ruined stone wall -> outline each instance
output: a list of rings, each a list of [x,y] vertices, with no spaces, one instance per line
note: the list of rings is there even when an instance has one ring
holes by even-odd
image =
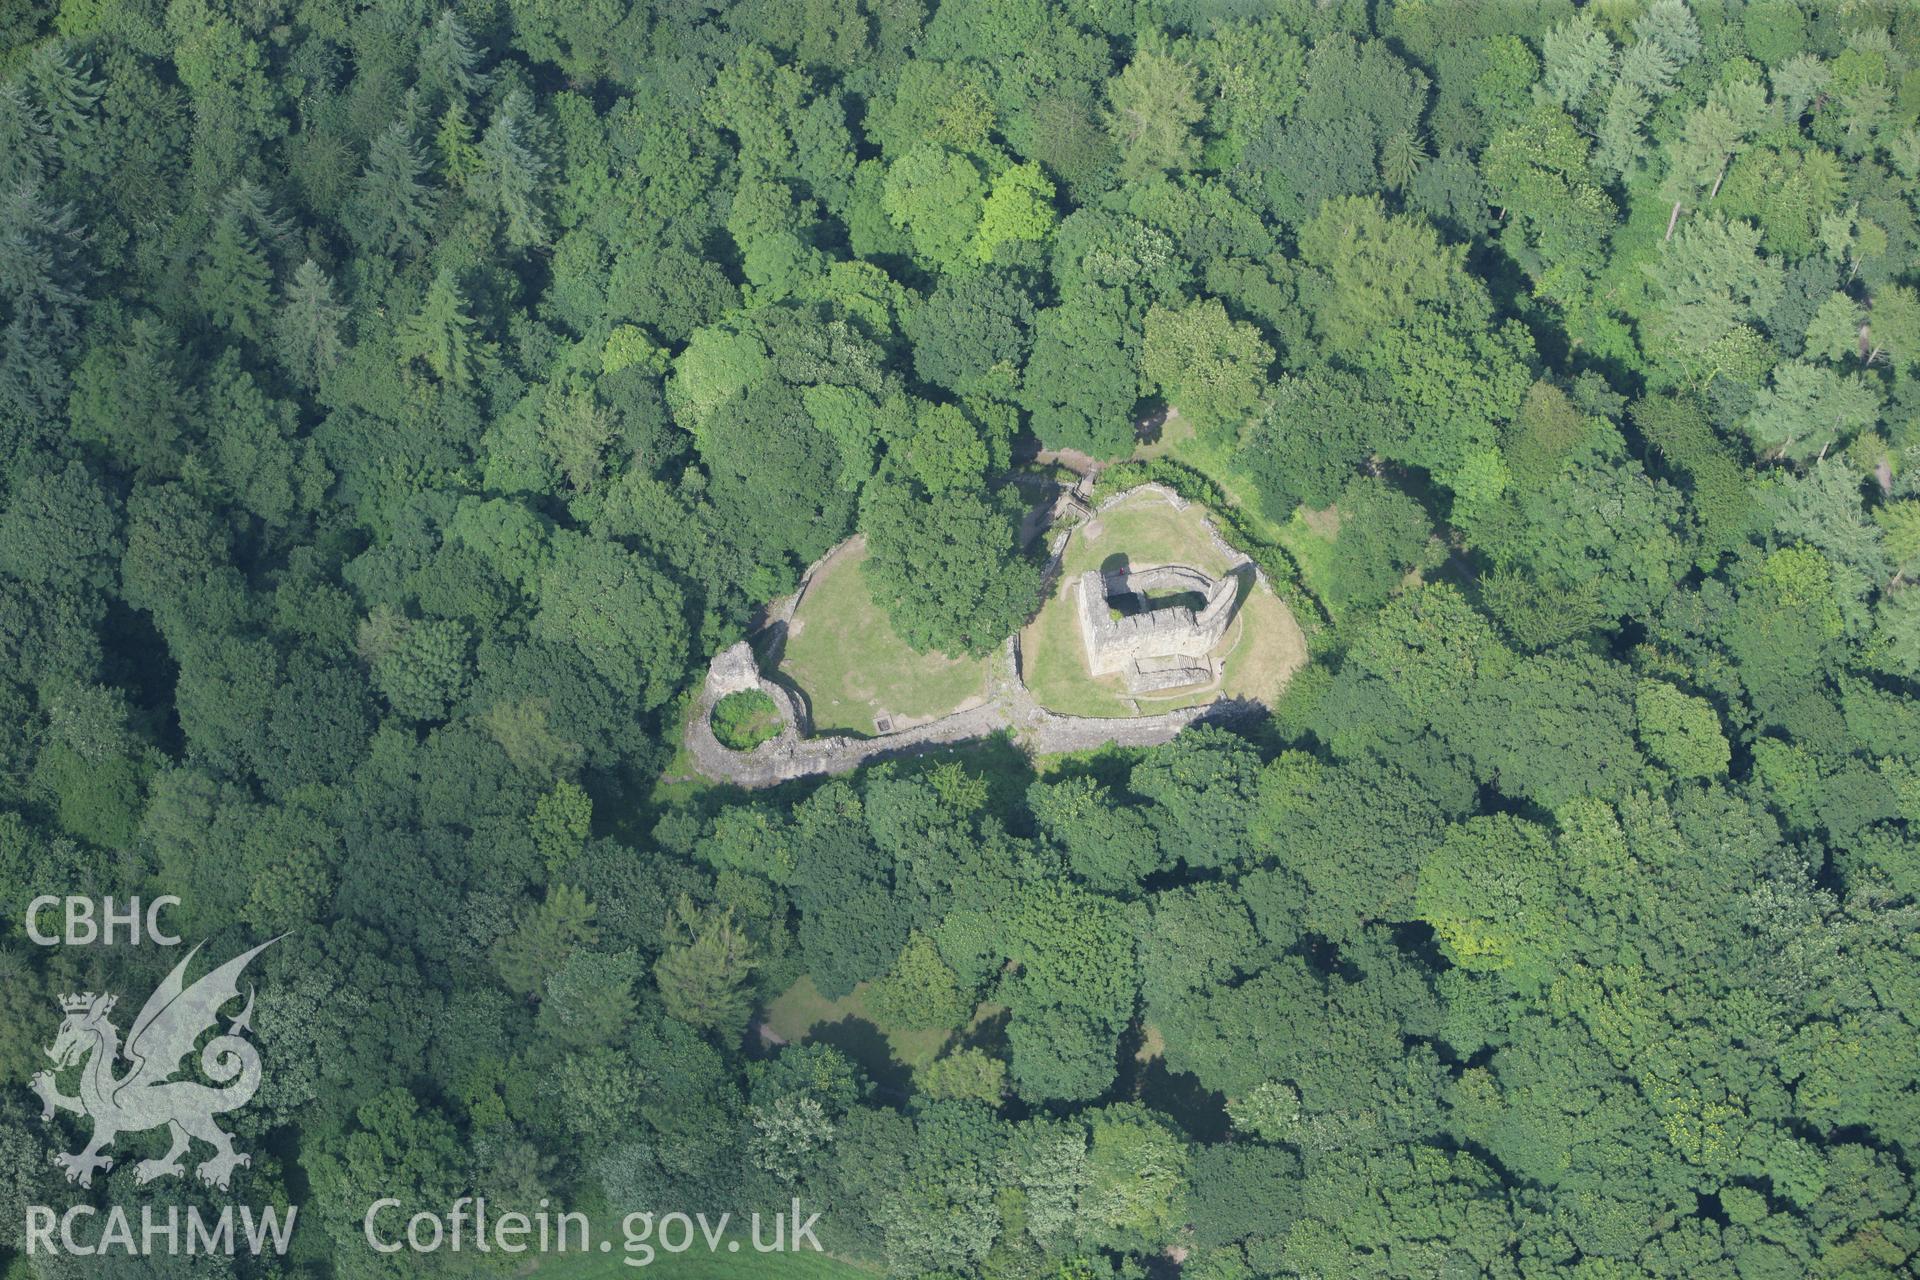
[[[1082,574],[1077,585],[1082,638],[1092,675],[1101,676],[1132,669],[1140,662],[1171,658],[1203,659],[1221,640],[1231,619],[1239,583],[1232,573],[1218,580],[1186,566],[1170,565],[1129,572],[1105,574],[1092,569]],[[1170,590],[1203,593],[1207,603],[1198,613],[1183,604],[1114,617],[1108,601],[1115,596],[1133,594],[1145,599],[1150,590]]]
[[[799,778],[847,772],[864,765],[975,741],[992,733],[1007,732],[1023,749],[1040,754],[1087,751],[1105,744],[1148,746],[1170,741],[1186,726],[1198,723],[1231,723],[1264,715],[1265,707],[1251,699],[1223,698],[1203,705],[1144,715],[1108,718],[1061,715],[1041,707],[1027,688],[1021,674],[1020,636],[1017,632],[1003,644],[985,703],[906,730],[866,739],[835,735],[814,738],[806,707],[789,689],[761,674],[751,649],[743,643],[717,656],[687,722],[684,743],[699,775],[751,789]],[[1264,582],[1258,567],[1223,540],[1209,521],[1209,537],[1233,567],[1218,581],[1184,566],[1160,566],[1129,577],[1143,589],[1205,590],[1176,575],[1192,574],[1212,584],[1207,605],[1192,617],[1198,627],[1220,618],[1221,635],[1232,617],[1242,574]],[[712,706],[727,693],[752,686],[774,699],[784,725],[778,737],[746,753],[720,745],[709,724]],[[1200,673],[1175,656],[1147,660],[1138,691],[1193,684]],[[858,537],[833,549],[806,573],[800,592],[763,610],[763,626],[786,623],[813,576],[858,545]],[[1168,487],[1151,483],[1112,496],[1099,505],[1101,511],[1135,493],[1150,491],[1178,511],[1190,504]],[[1051,592],[1074,526],[1055,533],[1046,570],[1047,592]],[[1103,581],[1098,588],[1100,618],[1109,620]],[[1081,503],[1075,512],[1083,520],[1091,515]]]
[[[986,703],[904,731],[865,739],[840,736],[806,737],[798,727],[799,708],[784,688],[768,680],[758,685],[778,703],[786,726],[778,737],[748,752],[735,752],[717,742],[708,719],[717,695],[715,682],[704,688],[686,728],[685,745],[700,775],[747,788],[763,788],[801,777],[845,773],[864,765],[968,743],[1003,730],[1025,749],[1041,754],[1090,750],[1109,743],[1125,746],[1151,746],[1172,740],[1183,728],[1196,723],[1229,723],[1258,717],[1265,709],[1257,702],[1235,698],[1145,716],[1106,718],[1061,715],[1040,707],[1020,679],[1017,634],[1003,644]],[[741,660],[752,661],[751,651],[725,655],[718,686],[735,680]]]
[[[1195,616],[1195,624],[1200,630],[1212,633],[1217,638],[1224,635],[1226,628],[1232,617],[1240,594],[1238,574],[1231,572],[1215,582],[1207,597],[1205,607]]]

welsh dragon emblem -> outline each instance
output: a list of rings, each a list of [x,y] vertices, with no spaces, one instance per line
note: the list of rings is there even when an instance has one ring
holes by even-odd
[[[200,1052],[200,1068],[215,1085],[173,1079],[203,1033],[217,1028],[221,1009],[239,996],[238,979],[248,963],[276,938],[233,959],[188,986],[184,975],[200,948],[196,946],[152,993],[136,1018],[122,1050],[118,1028],[109,1017],[118,998],[103,993],[63,996],[65,1017],[56,1040],[46,1052],[60,1071],[82,1063],[77,1098],[60,1094],[52,1071],[36,1073],[31,1086],[43,1103],[42,1121],[51,1119],[57,1108],[93,1118],[93,1138],[81,1152],[52,1157],[69,1181],[90,1188],[95,1171],[110,1171],[114,1160],[99,1154],[120,1135],[168,1126],[172,1145],[164,1157],[139,1161],[135,1181],[144,1184],[160,1177],[183,1175],[182,1160],[196,1138],[215,1150],[195,1171],[202,1182],[225,1191],[235,1167],[250,1164],[250,1156],[234,1152],[231,1137],[215,1124],[213,1117],[246,1105],[262,1081],[260,1054],[246,1038],[253,1010],[253,992],[224,1034],[216,1034]],[[132,1065],[116,1078],[115,1062],[122,1056]]]

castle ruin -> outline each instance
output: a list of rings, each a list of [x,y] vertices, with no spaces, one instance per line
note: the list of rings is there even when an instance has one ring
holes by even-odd
[[[1130,692],[1144,693],[1210,683],[1220,675],[1220,662],[1211,655],[1234,616],[1239,596],[1239,577],[1234,572],[1217,579],[1186,565],[1166,565],[1137,570],[1087,571],[1078,580],[1080,626],[1088,665],[1093,677],[1122,673]],[[1197,610],[1185,604],[1153,605],[1154,595],[1193,594],[1205,603]]]

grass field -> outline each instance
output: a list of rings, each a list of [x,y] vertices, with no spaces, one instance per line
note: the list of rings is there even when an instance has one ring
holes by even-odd
[[[1279,523],[1265,513],[1253,484],[1233,467],[1229,453],[1198,438],[1190,422],[1175,416],[1166,423],[1160,440],[1137,448],[1134,458],[1170,457],[1195,469],[1210,479],[1228,499],[1237,514],[1257,535],[1286,549],[1298,564],[1303,584],[1326,606],[1326,588],[1332,578],[1328,554],[1338,526],[1337,518],[1330,523],[1323,518],[1332,511],[1311,514],[1296,511],[1289,520]]]
[[[1131,716],[1181,708],[1232,695],[1270,701],[1306,658],[1305,639],[1287,607],[1269,591],[1252,585],[1215,654],[1225,660],[1220,684],[1161,695],[1131,696],[1119,675],[1097,678],[1088,675],[1077,615],[1077,575],[1121,557],[1138,568],[1178,562],[1218,576],[1228,568],[1228,560],[1209,538],[1204,510],[1194,505],[1178,512],[1155,494],[1138,494],[1115,506],[1075,533],[1068,545],[1056,589],[1022,637],[1026,682],[1039,702],[1060,713],[1101,717]]]
[[[950,659],[940,654],[917,654],[895,634],[883,610],[873,600],[864,571],[867,555],[863,545],[849,547],[813,580],[789,627],[779,671],[807,695],[816,731],[842,730],[869,736],[877,731],[876,717],[887,716],[894,729],[946,714],[985,692],[991,659]]]
[[[755,1253],[745,1241],[738,1253],[709,1253],[696,1231],[695,1248],[681,1254],[667,1254],[656,1249],[653,1262],[643,1267],[625,1265],[617,1223],[614,1230],[602,1237],[614,1240],[614,1250],[601,1254],[550,1255],[530,1272],[534,1280],[612,1280],[616,1277],[648,1276],[670,1280],[872,1280],[881,1273],[847,1261],[808,1251],[767,1254]]]
[[[1338,534],[1339,522],[1337,506],[1318,512],[1297,511],[1287,523],[1279,527],[1276,541],[1289,552],[1299,566],[1303,583],[1315,594],[1334,620],[1339,619],[1328,599],[1328,588],[1335,578],[1332,563],[1333,543]]]
[[[840,1049],[882,1087],[901,1091],[909,1087],[912,1071],[932,1063],[953,1033],[949,1029],[908,1030],[884,1026],[867,1007],[864,997],[868,984],[860,984],[852,994],[830,1001],[820,993],[810,976],[804,976],[766,1007],[765,1026],[790,1044],[808,1039]]]
[[[1269,541],[1280,541],[1283,527],[1265,515],[1254,486],[1233,467],[1229,451],[1198,438],[1191,421],[1176,414],[1167,420],[1157,441],[1137,447],[1132,457],[1138,459],[1169,457],[1200,472],[1211,480],[1227,498],[1239,518],[1246,522],[1253,531]]]

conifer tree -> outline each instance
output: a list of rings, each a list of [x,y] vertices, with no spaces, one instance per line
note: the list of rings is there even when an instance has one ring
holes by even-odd
[[[489,77],[477,70],[481,56],[466,28],[452,10],[444,10],[422,37],[419,60],[419,84],[429,91],[455,101],[484,88]]]
[[[0,332],[0,407],[22,422],[53,417],[66,391],[66,376],[50,335],[43,329],[33,326],[20,317],[14,317]]]
[[[37,178],[29,177],[0,192],[0,315],[6,318],[0,333],[0,403],[26,418],[53,416],[65,392],[65,373],[60,353],[77,332],[79,313],[87,300],[80,289],[88,271],[81,252],[88,238],[76,225],[72,207],[47,200]]]
[[[426,249],[430,193],[422,178],[428,169],[404,123],[394,123],[375,139],[352,211],[352,226],[357,239],[387,252],[416,256]]]
[[[248,339],[259,339],[271,309],[271,272],[265,253],[242,211],[231,205],[216,222],[197,284],[201,304],[215,325]]]
[[[517,91],[509,95],[490,123],[479,147],[479,165],[472,184],[477,195],[501,214],[508,243],[519,248],[540,247],[549,243],[543,216],[538,206],[539,182],[545,166],[526,141],[522,120],[529,112],[525,96]]]
[[[76,225],[72,207],[49,200],[38,180],[26,179],[0,193],[0,303],[13,321],[39,326],[62,339],[72,335],[85,300],[79,286],[86,273],[80,252],[88,237]]]
[[[68,406],[72,437],[103,449],[118,465],[144,476],[177,474],[181,441],[189,405],[172,358],[178,339],[162,322],[142,315],[131,322],[123,338],[93,346],[74,374],[74,391]]]
[[[451,101],[443,114],[435,138],[435,147],[443,174],[454,186],[464,188],[479,169],[480,156],[474,141],[472,125],[461,101]]]
[[[52,131],[45,115],[18,81],[0,84],[0,186],[11,187],[16,184],[42,177],[52,149]]]
[[[251,180],[241,179],[229,191],[221,203],[222,212],[233,217],[258,240],[264,250],[276,257],[283,255],[294,239],[294,223],[292,219],[274,209],[265,190]]]
[[[466,313],[464,300],[453,271],[443,267],[436,276],[419,311],[401,323],[396,336],[396,343],[403,360],[419,360],[451,388],[462,389],[469,385],[473,371],[473,319]]]
[[[51,43],[42,46],[29,58],[25,71],[27,85],[55,140],[64,146],[84,127],[93,108],[100,98],[100,89],[64,46]]]
[[[668,946],[656,962],[654,972],[667,1013],[702,1030],[732,1028],[743,1022],[753,1003],[749,979],[758,959],[752,940],[735,924],[731,907],[704,915],[695,908],[684,893],[668,921]]]
[[[342,349],[340,326],[347,310],[334,299],[332,281],[310,257],[297,268],[286,289],[284,301],[276,321],[276,343],[282,363],[296,380],[308,386],[316,385],[321,375],[337,365]]]

